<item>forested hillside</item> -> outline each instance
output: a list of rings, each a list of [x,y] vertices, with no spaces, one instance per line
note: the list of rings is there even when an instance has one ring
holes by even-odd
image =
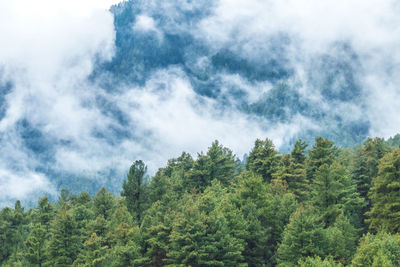
[[[312,146],[301,140],[296,141],[290,153],[282,154],[276,150],[271,140],[256,140],[245,162],[239,161],[232,151],[215,140],[205,153],[199,153],[195,158],[186,152],[171,160],[152,177],[148,177],[145,163],[139,159],[133,163],[123,184],[120,196],[113,195],[104,187],[93,196],[86,192],[76,195],[62,189],[58,201],[51,203],[46,195],[38,201],[35,208],[25,210],[18,200],[13,208],[5,207],[0,211],[0,266],[232,266],[327,266],[400,266],[400,161],[399,136],[386,141],[380,138],[369,139],[361,146],[350,149],[339,148],[330,140],[318,136]]]

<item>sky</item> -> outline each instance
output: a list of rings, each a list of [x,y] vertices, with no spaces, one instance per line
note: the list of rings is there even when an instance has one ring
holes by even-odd
[[[29,201],[45,194],[56,196],[60,187],[53,177],[77,177],[90,181],[119,184],[134,160],[143,159],[149,167],[150,173],[165,165],[168,159],[179,156],[182,151],[190,152],[195,158],[197,152],[205,151],[216,138],[240,158],[250,150],[256,138],[271,138],[279,149],[300,132],[325,127],[322,123],[300,114],[293,114],[286,122],[273,122],[242,113],[229,93],[232,88],[239,88],[246,103],[251,103],[272,89],[272,83],[266,80],[253,81],[244,75],[223,70],[215,72],[212,66],[213,54],[228,50],[245,61],[257,66],[275,60],[283,61],[293,74],[288,83],[295,86],[302,98],[325,112],[340,116],[343,121],[367,120],[370,124],[369,135],[387,138],[399,132],[400,119],[398,105],[400,98],[400,5],[390,0],[325,0],[291,0],[277,1],[255,0],[242,1],[224,0],[215,1],[163,0],[136,1],[140,9],[129,29],[132,35],[152,41],[154,47],[166,48],[171,34],[190,36],[205,49],[185,48],[183,55],[186,65],[195,73],[212,72],[220,87],[219,98],[211,98],[199,95],[188,72],[183,67],[172,64],[150,71],[142,83],[116,86],[111,92],[89,79],[98,62],[110,62],[116,55],[116,33],[109,7],[119,1],[93,0],[37,0],[1,0],[0,5],[0,191],[0,206],[10,205],[17,199]],[[336,81],[327,89],[334,96],[347,90],[348,73],[331,71],[322,58],[328,58],[340,67],[341,63],[355,73],[351,78],[360,89],[351,101],[336,100],[328,103],[324,98],[323,82],[335,73]],[[134,69],[141,75],[145,67],[138,62],[133,62]],[[273,40],[287,36],[290,41],[276,45]],[[189,14],[205,13],[196,20]],[[228,102],[231,106],[221,106],[221,102]]]

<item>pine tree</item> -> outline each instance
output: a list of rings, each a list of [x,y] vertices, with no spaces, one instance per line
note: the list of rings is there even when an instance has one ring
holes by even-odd
[[[109,219],[113,212],[113,210],[115,206],[115,199],[111,192],[107,192],[106,187],[102,187],[94,197],[93,199],[94,201],[94,213],[95,217],[102,217],[106,220]]]
[[[369,224],[364,222],[365,220],[364,214],[371,209],[371,201],[369,198],[368,193],[371,187],[372,180],[378,175],[378,167],[379,161],[389,150],[383,139],[379,138],[372,139],[368,138],[364,143],[363,147],[358,148],[354,157],[354,161],[352,169],[352,177],[355,182],[356,180],[357,190],[361,197],[365,199],[366,204],[364,208],[360,212],[363,221],[362,225],[366,233]]]
[[[27,251],[25,254],[25,258],[33,265],[37,265],[41,267],[42,267],[43,264],[45,260],[45,245],[46,237],[47,233],[46,226],[39,223],[37,223],[33,225],[32,224],[30,233],[27,238],[25,242],[25,245],[27,249]]]
[[[342,212],[351,219],[353,223],[355,222],[359,223],[359,218],[357,218],[358,212],[365,204],[362,198],[359,197],[356,191],[355,186],[345,168],[336,162],[330,166],[326,164],[322,165],[316,172],[311,186],[312,188],[312,196],[311,200],[316,209],[320,212],[323,221],[326,227],[332,225],[335,221],[337,216]]]
[[[291,217],[289,223],[285,228],[283,235],[282,242],[279,246],[277,253],[277,258],[278,266],[297,266],[298,260],[303,260],[308,257],[319,256],[325,256],[326,252],[325,250],[326,242],[323,231],[323,225],[321,224],[318,216],[313,208],[309,206],[305,207],[302,204]]]
[[[307,176],[305,167],[302,163],[298,163],[298,160],[295,160],[290,154],[286,154],[281,157],[281,164],[276,173],[272,175],[276,179],[278,179],[288,185],[288,191],[292,192],[296,197],[296,199],[300,201],[306,201],[309,197],[310,185]]]
[[[68,203],[63,203],[60,209],[57,213],[54,219],[51,224],[50,230],[51,234],[47,250],[48,256],[44,266],[70,266],[76,259],[81,247],[81,243],[80,232],[70,207]]]
[[[395,233],[400,231],[400,150],[398,149],[384,156],[380,162],[378,176],[372,180],[372,187],[369,194],[372,204],[372,209],[366,214],[369,218],[370,228],[377,229],[382,229],[390,232]]]
[[[13,251],[13,246],[15,243],[15,230],[13,229],[12,222],[13,212],[11,208],[7,207],[6,207],[1,210],[0,215],[0,265],[1,265],[9,258]]]
[[[317,137],[315,140],[315,144],[313,145],[312,149],[308,151],[309,156],[307,160],[307,177],[311,180],[315,173],[321,166],[325,164],[329,167],[334,161],[337,156],[338,150],[332,141],[325,139],[321,137]]]
[[[141,246],[140,248],[141,238],[139,228],[136,226],[132,226],[126,223],[120,223],[114,231],[115,235],[116,244],[112,248],[109,254],[110,260],[110,265],[108,266],[114,267],[137,266],[143,266],[141,259],[141,252],[140,254]]]
[[[380,266],[385,267],[396,266],[400,266],[400,235],[398,234],[392,235],[384,232],[380,232],[376,235],[374,235],[369,233],[363,236],[360,242],[355,255],[352,261],[352,266],[356,267],[373,266]]]
[[[243,213],[247,226],[247,236],[245,239],[247,243],[244,254],[246,262],[251,266],[258,266],[262,265],[269,266],[274,266],[276,260],[275,255],[278,245],[281,241],[281,236],[285,226],[289,221],[291,215],[297,207],[297,203],[293,194],[287,192],[280,184],[267,186],[263,181],[261,176],[246,171],[241,174],[239,182],[239,187],[236,191],[238,204]],[[280,187],[279,189],[274,187]]]
[[[184,185],[185,189],[190,192],[193,188],[201,192],[205,190],[207,186],[210,186],[213,179],[218,180],[222,185],[227,186],[234,182],[236,167],[236,161],[235,156],[230,149],[224,147],[217,142],[219,141],[214,141],[205,155],[201,154],[198,155],[198,158],[195,162],[191,171],[185,176]]]
[[[229,226],[232,221],[225,216],[227,214],[222,211],[223,200],[225,193],[223,188],[219,183],[215,182],[215,184],[207,189],[201,197],[197,198],[197,195],[186,195],[183,204],[182,211],[176,214],[170,236],[170,249],[167,255],[167,262],[173,265],[180,264],[188,266],[244,266],[244,260],[242,254],[244,247],[244,241],[235,235],[236,231],[232,231]]]
[[[147,171],[147,168],[143,161],[139,160],[134,162],[130,168],[127,179],[123,184],[123,189],[121,193],[121,196],[125,197],[126,203],[126,207],[127,205],[129,211],[136,220],[139,225],[141,224],[142,214],[145,208],[146,201],[145,196],[145,186],[146,188],[145,179],[145,175]]]
[[[342,213],[336,219],[334,224],[330,228],[325,229],[325,233],[327,241],[327,253],[332,256],[334,260],[343,264],[346,265],[350,264],[352,258],[356,248],[358,239],[359,237],[357,229],[353,226],[348,218]]]
[[[278,166],[278,157],[276,156],[280,153],[276,151],[274,146],[271,140],[269,139],[264,140],[264,141],[257,139],[254,146],[247,159],[246,169],[255,173],[256,174],[261,175],[264,181],[271,182],[272,176],[276,171]]]
[[[304,164],[306,159],[305,150],[307,148],[308,144],[300,139],[298,140],[297,140],[292,151],[291,150],[291,155],[293,159],[293,161],[297,164]]]
[[[44,197],[38,201],[38,206],[36,210],[37,219],[36,222],[46,227],[46,231],[48,231],[50,224],[50,223],[54,216],[54,210],[52,205],[49,201],[47,196]]]
[[[161,201],[157,201],[148,209],[141,225],[141,232],[143,240],[143,246],[145,249],[143,258],[141,259],[142,265],[148,265],[157,267],[166,265],[167,254],[169,251],[169,237],[172,230],[172,224],[176,217],[177,210],[179,209],[179,205],[175,202],[173,203],[162,203]],[[168,204],[172,204],[170,208]]]

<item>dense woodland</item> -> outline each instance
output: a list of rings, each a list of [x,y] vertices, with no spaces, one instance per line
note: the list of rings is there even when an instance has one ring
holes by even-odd
[[[224,147],[216,141],[209,148],[207,152],[198,154],[196,159],[184,152],[180,157],[169,160],[167,166],[159,169],[151,179],[146,174],[146,164],[139,160],[133,163],[123,184],[120,196],[115,196],[104,187],[94,196],[84,192],[79,195],[71,194],[66,190],[62,190],[57,203],[51,203],[45,195],[34,209],[25,210],[17,200],[14,208],[4,207],[0,213],[0,266],[237,266],[400,266],[400,150],[398,137],[386,141],[380,138],[366,140],[362,146],[351,149],[337,148],[332,141],[318,137],[311,148],[304,141],[298,140],[289,154],[280,154],[269,139],[257,140],[245,161],[239,161],[230,149]]]

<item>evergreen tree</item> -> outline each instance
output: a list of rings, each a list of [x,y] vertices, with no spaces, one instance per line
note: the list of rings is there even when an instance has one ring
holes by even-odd
[[[179,206],[174,202],[175,205],[170,207],[165,203],[157,201],[147,211],[140,230],[142,235],[143,240],[144,257],[140,260],[142,260],[143,265],[156,266],[164,266],[166,263],[167,254],[169,251],[169,237],[172,230],[172,225],[175,218],[175,215]]]
[[[304,164],[306,159],[305,150],[307,148],[308,144],[304,141],[300,139],[298,140],[297,140],[292,151],[291,150],[291,155],[293,159],[294,163],[299,164]]]
[[[307,162],[307,177],[311,180],[315,173],[321,166],[325,164],[329,166],[333,163],[338,153],[338,149],[331,140],[325,139],[321,137],[317,137],[315,140],[315,144],[313,145],[312,149],[308,151],[309,156]]]
[[[334,260],[343,264],[343,265],[347,265],[350,263],[355,251],[357,244],[358,238],[359,238],[357,229],[354,227],[344,214],[340,214],[336,219],[334,224],[330,227],[325,230],[325,233],[327,245],[327,253],[332,256]]]
[[[296,196],[297,200],[302,201],[306,201],[309,197],[310,185],[307,176],[305,166],[301,163],[297,163],[298,161],[293,158],[290,154],[286,154],[281,157],[281,164],[278,170],[273,176],[274,178],[278,179],[284,183],[288,185],[288,191],[292,192]]]
[[[206,155],[199,154],[197,159],[194,164],[192,169],[185,178],[184,183],[184,187],[189,191],[193,188],[202,192],[210,185],[212,180],[218,180],[222,185],[227,186],[233,183],[235,177],[236,165],[236,160],[231,150],[228,149],[219,144],[218,141],[214,141],[208,151]]]
[[[379,161],[385,154],[389,152],[389,147],[385,144],[383,139],[379,138],[371,139],[373,138],[368,138],[364,143],[363,147],[357,149],[354,157],[354,161],[352,169],[352,178],[356,181],[357,189],[361,197],[365,199],[366,203],[365,207],[360,211],[361,216],[371,209],[371,201],[369,198],[368,193],[371,187],[371,183],[374,178],[378,175],[378,167]],[[363,227],[366,232],[368,225],[363,222]],[[366,219],[363,217],[363,221]]]
[[[278,245],[281,241],[281,236],[285,226],[289,221],[290,215],[295,211],[297,204],[294,195],[281,188],[277,189],[273,187],[281,187],[281,185],[271,185],[268,187],[263,181],[261,176],[246,171],[240,175],[239,187],[237,191],[237,198],[238,204],[243,213],[247,227],[247,236],[245,239],[247,243],[244,253],[245,259],[249,266],[258,266],[263,265],[270,266],[274,266],[275,260],[275,255]]]
[[[38,201],[38,206],[36,210],[36,215],[37,217],[36,222],[41,224],[41,225],[45,226],[46,230],[47,231],[48,231],[50,224],[50,223],[54,216],[54,209],[52,205],[49,201],[47,196],[44,197]]]
[[[140,232],[138,226],[132,226],[126,223],[120,223],[114,231],[115,235],[116,244],[112,248],[110,252],[110,262],[109,266],[114,267],[137,266],[143,266],[141,259],[142,257],[140,252],[141,248],[140,246],[141,240]]]
[[[27,252],[25,254],[26,259],[30,262],[29,263],[35,266],[39,266],[42,267],[43,264],[45,260],[45,244],[47,233],[46,226],[39,223],[37,223],[33,225],[32,224],[30,233],[27,238],[25,242],[26,248],[27,248]]]
[[[127,179],[123,184],[123,189],[121,193],[121,196],[125,197],[126,203],[126,207],[127,205],[129,211],[136,220],[139,225],[141,224],[142,214],[145,208],[145,186],[146,188],[145,179],[145,175],[147,171],[147,168],[143,161],[137,160],[131,166],[128,174]]]
[[[244,247],[243,240],[235,236],[229,227],[229,221],[222,212],[220,204],[224,202],[214,198],[209,197],[213,195],[212,188],[208,188],[202,197],[197,198],[197,195],[187,195],[184,201],[184,205],[182,211],[175,216],[172,231],[170,235],[170,250],[167,254],[167,260],[171,265],[182,264],[188,266],[245,266],[242,254]],[[217,188],[217,192],[224,192]],[[216,187],[221,186],[216,183]]]
[[[256,174],[261,175],[264,181],[269,182],[272,180],[272,175],[276,172],[278,165],[279,160],[277,156],[280,153],[276,151],[274,146],[271,140],[269,139],[264,140],[264,141],[257,139],[254,146],[247,159],[246,169],[255,173]]]
[[[1,210],[0,215],[0,265],[2,265],[9,257],[13,251],[13,247],[15,243],[15,231],[12,226],[12,220],[13,212],[11,208],[7,207],[6,207]]]
[[[51,234],[47,250],[48,256],[44,266],[71,266],[77,257],[81,247],[81,243],[80,232],[70,207],[68,203],[63,203],[61,207],[57,212],[55,217],[51,224],[50,231]]]
[[[400,266],[400,235],[398,234],[393,235],[381,232],[375,235],[369,233],[364,236],[361,240],[356,253],[352,261],[352,266],[356,267],[373,266],[391,267],[392,266]]]
[[[358,211],[363,207],[364,203],[362,199],[358,195],[356,191],[355,186],[351,180],[345,168],[337,162],[329,166],[326,164],[322,165],[315,173],[312,185],[312,197],[311,201],[320,213],[326,228],[334,223],[337,216],[342,212],[351,219],[353,223],[357,222],[359,224],[359,218],[357,218]]]
[[[103,217],[106,221],[112,215],[114,207],[115,207],[115,199],[111,192],[107,192],[106,187],[102,187],[94,197],[93,199],[94,201],[94,213],[95,217]]]
[[[378,176],[372,180],[372,187],[369,194],[372,204],[372,208],[367,214],[369,218],[370,228],[377,229],[383,229],[392,233],[400,232],[400,150],[398,149],[384,156],[380,162]]]
[[[107,254],[107,247],[101,245],[101,238],[100,238],[95,234],[97,233],[93,233],[84,243],[82,253],[79,254],[76,259],[73,263],[73,266],[89,267],[96,266],[106,266]]]
[[[286,227],[283,233],[282,243],[279,246],[277,253],[277,258],[278,266],[296,266],[299,261],[308,258],[306,257],[325,256],[326,252],[326,241],[324,236],[323,227],[313,208],[309,206],[305,207],[301,205],[291,217],[289,223]]]
[[[0,215],[0,241],[3,241],[5,243],[0,244],[0,265],[5,266],[21,265],[24,258],[25,247],[24,242],[29,232],[29,219],[22,206],[19,200],[15,202],[14,209],[4,208]]]

